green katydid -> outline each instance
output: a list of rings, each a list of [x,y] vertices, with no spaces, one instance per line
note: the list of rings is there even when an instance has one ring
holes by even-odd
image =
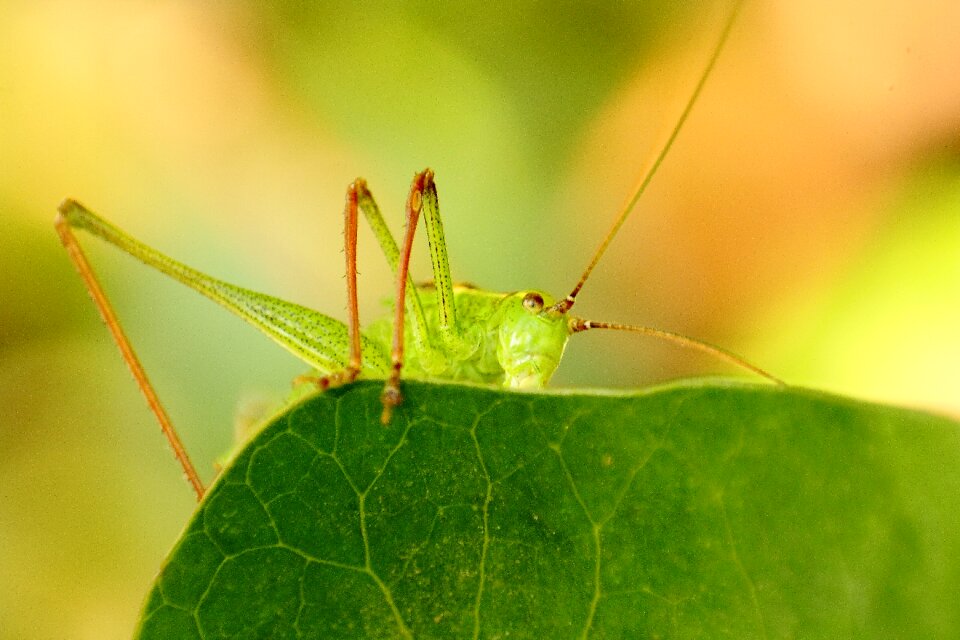
[[[406,204],[406,229],[401,247],[397,245],[363,179],[358,179],[347,188],[344,216],[348,311],[347,324],[302,306],[217,280],[148,247],[69,198],[60,205],[55,224],[63,244],[82,277],[199,500],[205,489],[74,235],[73,228],[86,230],[236,313],[317,371],[306,377],[322,388],[348,383],[359,377],[385,379],[382,421],[387,424],[395,407],[401,403],[400,377],[486,383],[519,389],[540,389],[547,384],[559,363],[570,335],[592,329],[622,330],[662,338],[718,356],[781,385],[780,380],[728,351],[685,336],[648,327],[586,320],[570,315],[576,297],[665,158],[705,84],[735,21],[735,9],[728,19],[710,59],[677,122],[655,160],[631,194],[571,293],[558,301],[541,291],[497,293],[452,284],[433,173],[429,168],[415,175]],[[358,212],[363,213],[396,277],[393,318],[379,319],[361,331],[358,317],[356,252]],[[421,212],[424,218],[434,279],[431,285],[415,286],[408,272],[414,234]]]

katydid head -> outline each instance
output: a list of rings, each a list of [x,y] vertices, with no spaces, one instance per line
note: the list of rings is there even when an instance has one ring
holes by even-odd
[[[497,335],[497,357],[505,373],[507,384],[514,388],[535,389],[544,387],[558,366],[572,330],[564,314],[551,311],[555,302],[551,295],[538,291],[522,291],[506,295],[500,302]]]

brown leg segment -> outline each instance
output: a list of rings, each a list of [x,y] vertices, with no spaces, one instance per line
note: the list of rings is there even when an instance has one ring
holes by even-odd
[[[351,382],[356,379],[360,371],[362,360],[358,306],[357,283],[357,244],[358,222],[358,207],[357,194],[359,189],[366,189],[365,182],[359,178],[348,187],[344,212],[345,262],[347,289],[348,332],[350,344],[350,357],[348,367],[340,373],[338,382],[342,383]]]
[[[319,377],[310,375],[302,375],[294,379],[293,384],[311,383],[317,386],[321,391],[352,382],[358,377],[362,362],[362,352],[359,323],[357,282],[358,191],[367,189],[363,178],[358,178],[348,186],[345,199],[344,218],[344,235],[345,273],[347,285],[348,338],[349,342],[349,360],[346,367],[329,375]]]
[[[185,449],[130,343],[123,330],[112,307],[107,298],[68,223],[61,213],[55,218],[55,227],[69,256],[80,275],[132,374],[159,424],[199,501],[205,493],[205,489]]]
[[[385,425],[389,424],[394,408],[402,402],[402,395],[399,387],[400,375],[403,364],[404,340],[404,318],[406,286],[414,236],[422,205],[422,193],[426,179],[432,176],[432,171],[428,169],[414,176],[406,206],[406,229],[397,268],[394,329],[391,355],[392,369],[381,397],[383,408],[381,422]]]

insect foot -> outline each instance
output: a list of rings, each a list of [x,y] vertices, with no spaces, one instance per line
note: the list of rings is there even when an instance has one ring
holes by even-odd
[[[360,372],[359,368],[349,367],[327,376],[302,375],[295,377],[293,381],[294,386],[302,384],[313,384],[321,391],[341,386],[353,382],[358,378]]]
[[[383,405],[383,410],[381,416],[381,422],[384,426],[388,426],[392,418],[393,410],[403,402],[403,397],[399,387],[399,370],[387,382],[381,396],[381,401]]]

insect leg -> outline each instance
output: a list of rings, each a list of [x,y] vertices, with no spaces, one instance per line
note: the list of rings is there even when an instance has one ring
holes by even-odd
[[[115,313],[96,277],[94,272],[71,229],[67,219],[62,210],[55,219],[55,226],[59,236],[69,256],[80,275],[132,374],[159,424],[199,501],[205,493],[205,489],[167,413],[161,403]]]
[[[197,496],[202,497],[204,488],[151,384],[121,327],[74,234],[74,229],[82,229],[98,237],[219,304],[252,325],[300,359],[326,374],[341,370],[348,366],[351,336],[348,327],[341,322],[311,309],[218,280],[178,262],[133,238],[73,200],[67,199],[59,207],[55,225],[60,238],[106,323],[126,362],[148,402]],[[376,343],[359,334],[363,358],[361,365],[363,373],[375,377],[385,376],[389,371],[387,353]]]
[[[351,184],[347,191],[344,215],[345,219],[345,251],[348,309],[348,331],[350,343],[350,358],[348,366],[344,371],[345,381],[352,381],[359,373],[362,360],[357,293],[357,254],[356,256],[358,219],[357,212],[357,192],[355,184]]]
[[[423,193],[425,181],[432,173],[429,169],[416,175],[412,183],[406,206],[406,229],[397,267],[396,282],[395,313],[391,354],[392,368],[381,397],[383,408],[381,422],[386,425],[390,421],[393,409],[402,402],[402,395],[399,388],[400,373],[403,365],[405,296],[407,289],[410,259],[415,231],[423,203]]]
[[[464,336],[458,324],[448,257],[433,172],[428,169],[423,172],[423,196],[424,220],[427,234],[438,304],[438,328],[445,350],[454,358],[465,359],[475,351],[480,341],[479,331]]]
[[[413,345],[417,352],[421,364],[428,372],[433,368],[440,370],[445,366],[445,359],[432,342],[424,311],[419,295],[411,277],[408,273],[406,288],[406,313],[412,318],[411,329]],[[359,177],[355,182],[358,204],[377,240],[391,270],[396,276],[400,258],[400,251],[365,181]]]
[[[338,386],[354,381],[360,373],[362,362],[361,333],[360,334],[357,289],[357,240],[358,216],[357,193],[358,180],[348,186],[345,199],[344,216],[344,236],[345,272],[347,288],[347,306],[348,320],[347,324],[349,348],[349,361],[344,368],[322,377],[301,376],[296,379],[295,383],[306,381],[312,382],[322,389],[334,386]]]

